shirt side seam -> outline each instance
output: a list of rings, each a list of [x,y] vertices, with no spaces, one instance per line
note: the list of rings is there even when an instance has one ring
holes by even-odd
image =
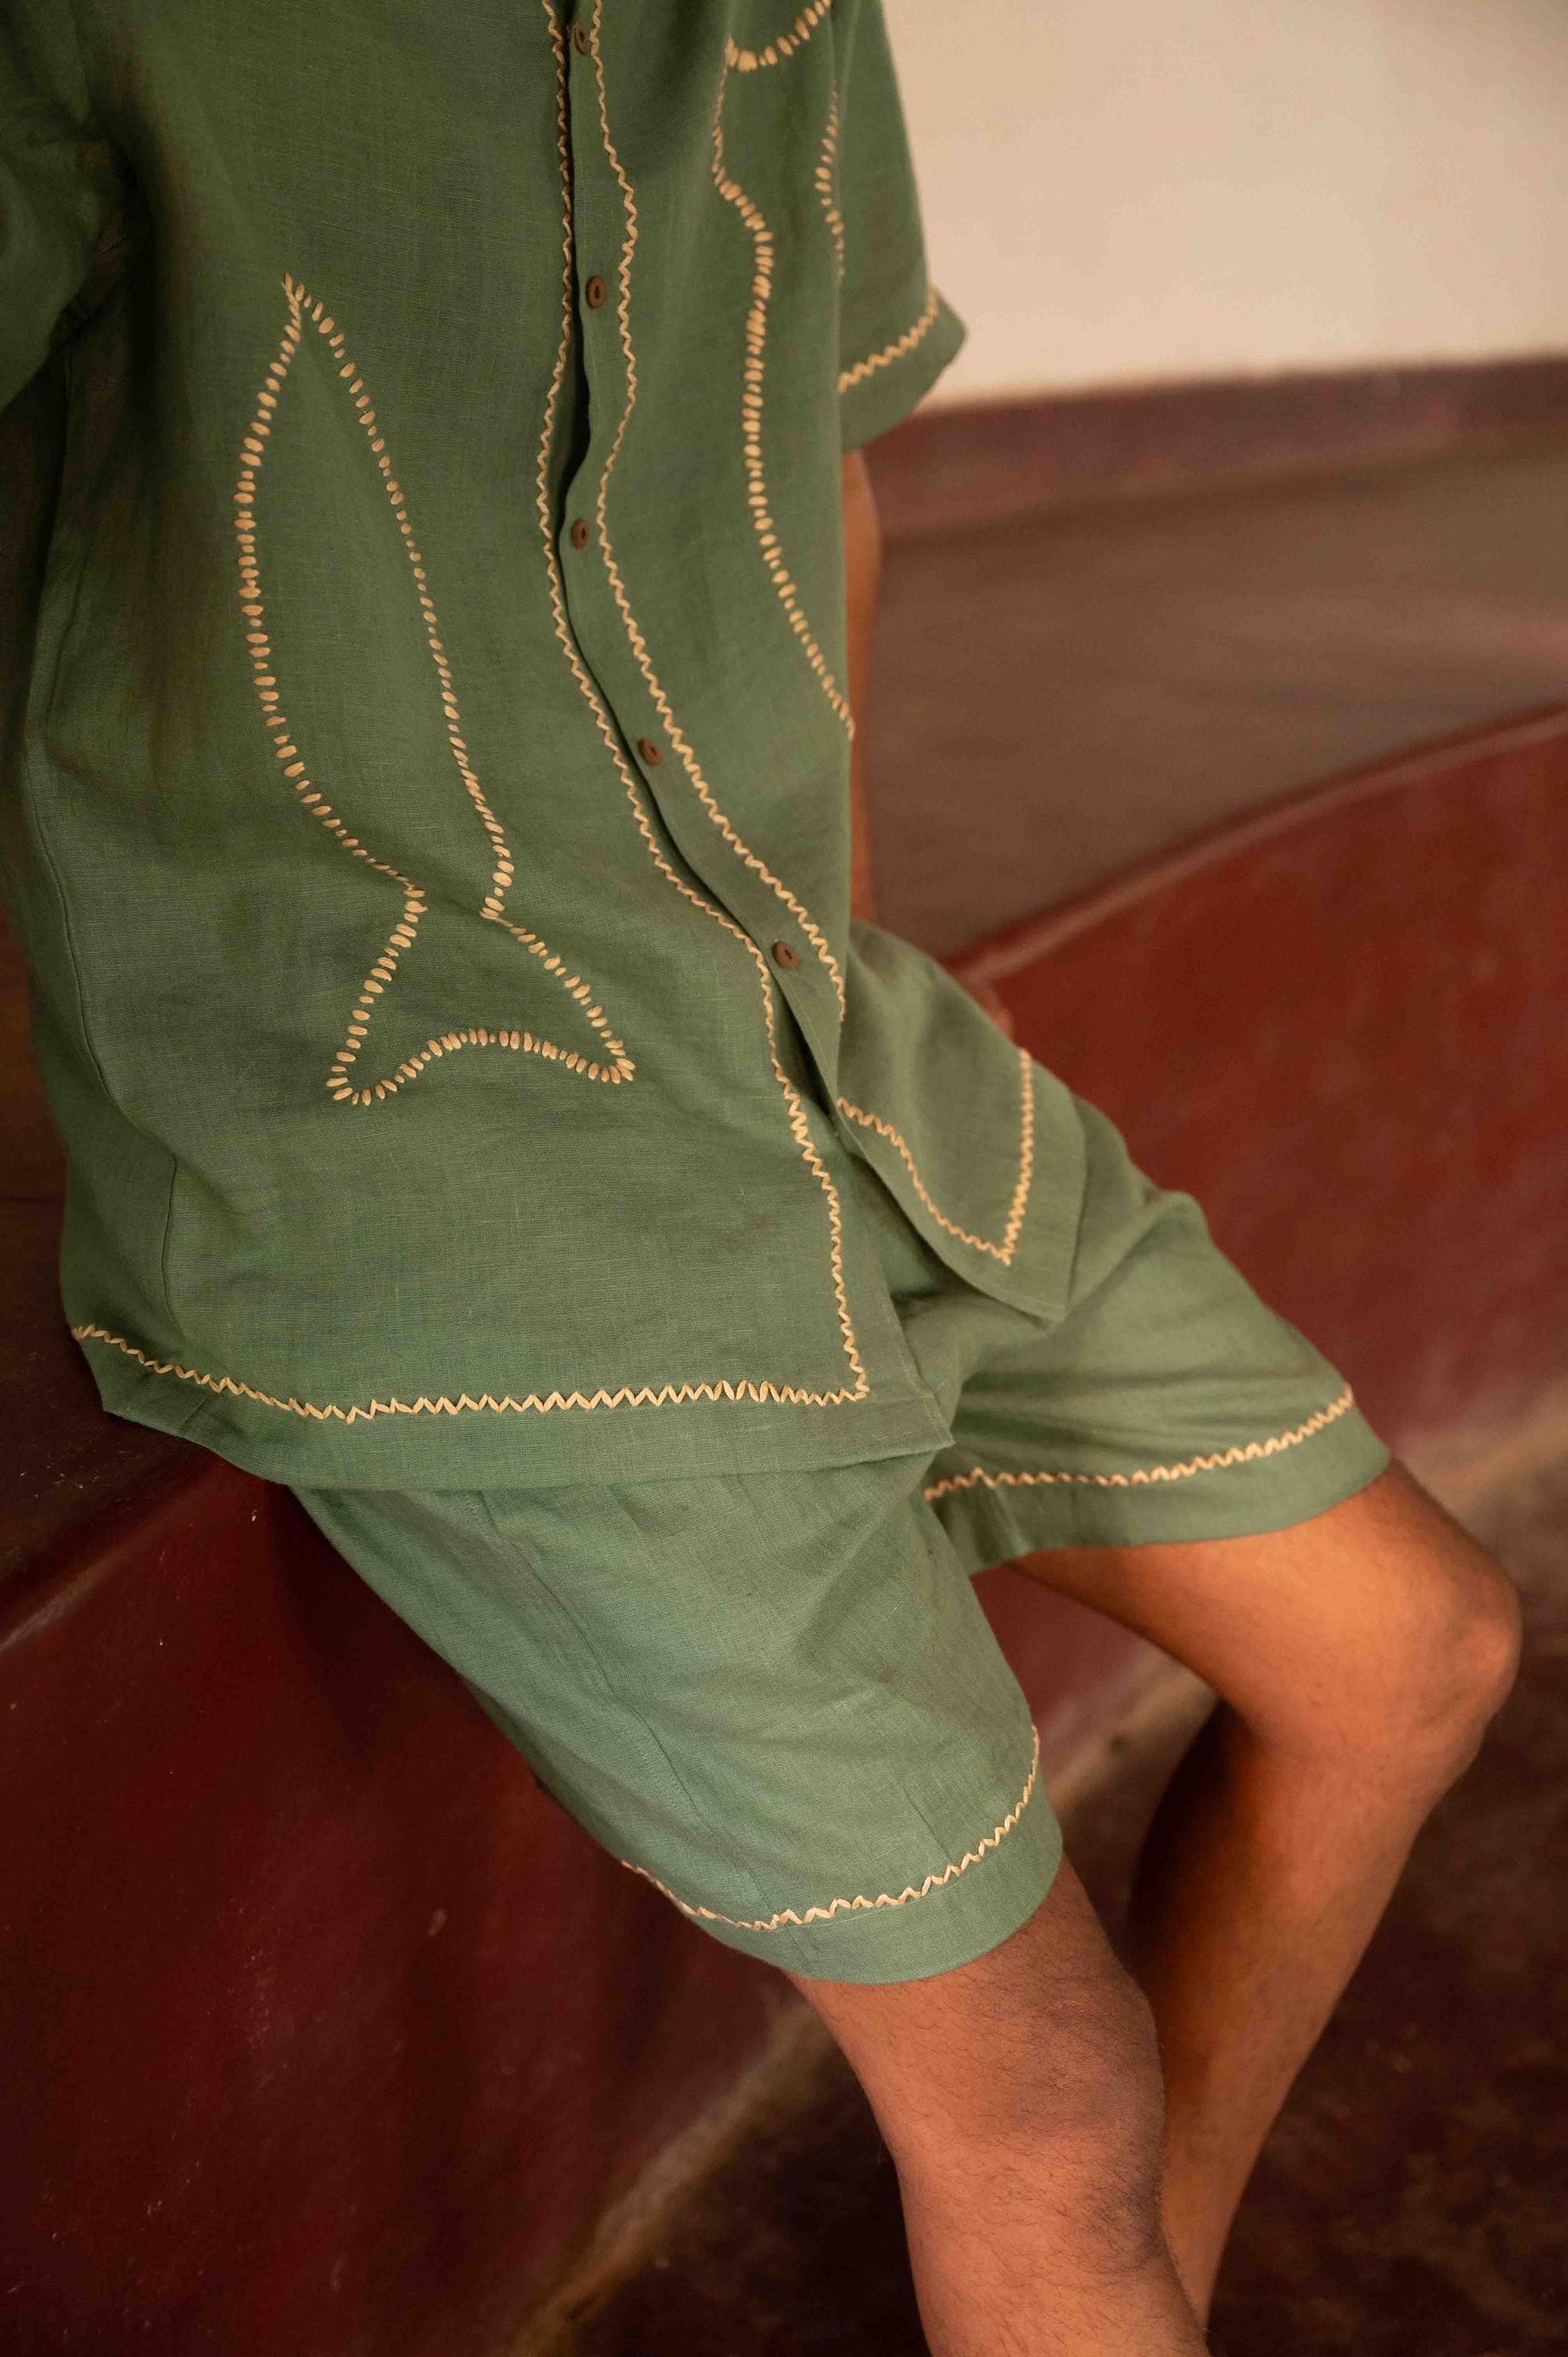
[[[134,1131],[166,1158],[168,1181],[159,1247],[159,1279],[166,1310],[178,1329],[169,1287],[167,1262],[180,1161],[166,1141],[134,1117],[115,1091],[94,1040],[81,963],[77,948],[70,900],[45,822],[46,794],[25,791],[27,780],[38,780],[44,758],[41,740],[54,701],[60,662],[80,607],[87,573],[85,555],[79,546],[72,552],[68,608],[51,635],[46,659],[42,640],[45,607],[40,607],[40,628],[35,642],[25,696],[17,768],[24,785],[24,819],[29,819],[41,866],[57,907],[81,1049],[98,1081],[105,1101]],[[77,368],[74,357],[68,354],[65,365],[68,405],[71,405]],[[70,463],[69,428],[64,465]],[[59,528],[58,512],[50,535]]]

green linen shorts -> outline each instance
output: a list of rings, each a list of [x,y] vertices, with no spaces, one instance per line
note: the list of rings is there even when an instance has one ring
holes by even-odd
[[[546,1786],[595,1838],[718,1939],[803,1976],[878,1984],[927,1977],[974,1959],[1022,1926],[1047,1892],[1061,1852],[1027,1705],[974,1595],[972,1574],[1036,1548],[1221,1537],[1280,1528],[1323,1512],[1367,1484],[1389,1461],[1333,1368],[1261,1302],[1212,1243],[1195,1204],[1143,1178],[1108,1121],[1084,1106],[1089,1169],[1072,1296],[1066,1318],[1052,1328],[976,1293],[931,1254],[869,1170],[856,1173],[911,1352],[946,1415],[953,1442],[929,1461],[903,1457],[801,1472],[469,1491],[300,1491],[306,1511],[383,1599],[456,1669]]]

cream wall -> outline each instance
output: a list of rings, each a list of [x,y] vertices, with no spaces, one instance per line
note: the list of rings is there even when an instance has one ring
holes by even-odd
[[[885,0],[921,178],[934,277],[969,323],[971,340],[940,388],[938,399],[1251,371],[1568,350],[1568,0]]]

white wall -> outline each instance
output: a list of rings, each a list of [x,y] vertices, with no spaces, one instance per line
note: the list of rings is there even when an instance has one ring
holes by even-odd
[[[969,323],[970,339],[937,399],[1265,371],[1568,350],[1568,0],[885,0],[921,179],[934,277]]]

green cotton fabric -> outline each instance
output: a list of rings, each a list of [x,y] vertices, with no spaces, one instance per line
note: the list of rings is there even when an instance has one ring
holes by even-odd
[[[712,1936],[806,1976],[880,1983],[926,1977],[982,1955],[1026,1921],[1047,1891],[1060,1852],[1026,1699],[979,1605],[971,1575],[1041,1548],[1229,1537],[1277,1529],[1328,1510],[1373,1480],[1389,1460],[1333,1367],[1260,1301],[1212,1243],[1192,1200],[1152,1186],[1103,1115],[1080,1105],[1087,1181],[1068,1314],[1049,1324],[981,1294],[924,1244],[873,1171],[858,1165],[852,1180],[914,1360],[951,1428],[945,1447],[916,1455],[810,1470],[625,1483],[455,1491],[301,1490],[301,1501],[348,1561],[460,1674],[549,1790],[612,1855],[648,1877]]]
[[[1041,1784],[1030,1711],[940,1523],[918,1498],[918,1464],[891,1458],[801,1472],[483,1491],[300,1491],[300,1500],[335,1546],[394,1610],[454,1665],[542,1782],[608,1853],[654,1881],[697,1925],[723,1943],[807,1976],[876,1983],[929,1977],[985,1953],[1028,1919],[1047,1891],[1060,1856],[1060,1834]]]
[[[44,370],[65,429],[4,832],[11,907],[37,976],[36,1045],[70,1162],[64,1300],[108,1405],[289,1481],[422,1485],[826,1465],[930,1444],[942,1422],[903,1344],[851,1178],[871,1167],[936,1254],[987,1296],[1047,1317],[1061,1308],[1082,1174],[1069,1101],[921,953],[850,919],[840,455],[902,416],[952,356],[962,330],[929,285],[905,135],[876,0],[472,0],[455,15],[413,0],[171,8],[152,0],[9,0],[0,59],[0,400]]]
[[[1390,1452],[1359,1411],[1346,1380],[1305,1338],[1265,1305],[1216,1244],[1192,1197],[1159,1188],[1133,1163],[1118,1130],[1097,1108],[1077,1100],[1087,1175],[1067,1314],[1044,1322],[976,1292],[923,1243],[878,1179],[863,1168],[856,1186],[912,1355],[950,1426],[950,1438],[926,1468],[922,1491],[971,1571],[1041,1550],[1233,1538],[1289,1527],[1338,1505],[1387,1469]]]
[[[1059,1305],[1080,1188],[1069,1103],[926,957],[874,929],[851,929],[840,451],[892,424],[940,373],[963,332],[929,287],[885,26],[872,0],[788,9],[746,0],[476,0],[456,16],[421,5],[11,0],[1,103],[0,399],[46,366],[67,421],[4,833],[10,903],[35,972],[37,1049],[70,1162],[63,1297],[107,1405],[288,1481],[457,1482],[843,1462],[931,1441],[941,1422],[905,1350],[848,1176],[865,1158],[942,1257],[994,1297],[1047,1313]]]

